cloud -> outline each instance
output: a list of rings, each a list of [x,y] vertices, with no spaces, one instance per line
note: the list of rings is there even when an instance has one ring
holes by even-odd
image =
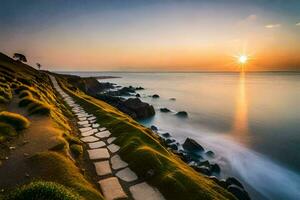
[[[281,27],[281,24],[269,24],[264,26],[266,27],[264,28],[270,28],[268,29],[277,28]]]
[[[300,22],[296,24],[296,26],[300,26]]]

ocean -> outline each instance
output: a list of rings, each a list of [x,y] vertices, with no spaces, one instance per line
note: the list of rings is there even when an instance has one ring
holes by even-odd
[[[265,200],[293,200],[300,199],[300,73],[277,72],[249,73],[244,74],[236,73],[159,73],[91,72],[72,72],[72,74],[83,76],[117,76],[122,78],[98,80],[102,82],[111,82],[123,86],[140,86],[146,89],[137,92],[141,95],[141,100],[152,104],[156,111],[156,116],[139,122],[148,127],[155,125],[162,131],[168,132],[181,143],[188,137],[195,139],[207,150],[212,150],[216,155],[212,161],[220,164],[222,172],[221,177],[225,178],[229,176],[237,177],[244,184],[252,199]],[[179,118],[174,114],[179,111],[188,111],[188,119]],[[159,112],[159,108],[168,108],[173,112],[167,113]],[[161,97],[155,100],[149,95],[157,94]],[[169,98],[176,98],[175,102]]]

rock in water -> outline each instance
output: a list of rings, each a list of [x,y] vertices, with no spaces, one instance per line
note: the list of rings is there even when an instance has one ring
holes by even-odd
[[[152,94],[152,98],[157,98],[161,97],[157,94],[154,94],[153,96]]]
[[[141,119],[153,116],[155,113],[155,111],[152,105],[149,104],[141,101],[140,99],[136,98],[129,98],[124,102],[124,106],[128,109],[134,112],[136,116],[137,119]]]
[[[221,170],[219,165],[217,164],[212,164],[210,167],[210,169],[212,173],[216,173],[219,174]]]
[[[168,100],[175,101],[176,101],[176,98],[171,98]]]
[[[250,200],[250,198],[247,192],[243,189],[235,185],[232,185],[228,187],[227,190],[231,193],[239,200]]]
[[[150,130],[157,131],[158,131],[158,128],[156,126],[152,125],[150,128],[152,129]]]
[[[241,188],[244,188],[242,184],[235,178],[234,177],[230,177],[226,179],[226,183],[230,186],[231,185],[235,185]]]
[[[141,97],[140,94],[137,93],[135,96],[137,97]]]
[[[183,146],[184,149],[191,152],[203,152],[204,150],[204,148],[194,140],[190,138],[187,138],[182,146]]]
[[[160,108],[160,111],[163,112],[169,112],[171,111],[167,108]]]
[[[176,113],[176,116],[183,117],[188,117],[188,113],[185,111],[180,111]]]
[[[215,153],[214,155],[214,152],[210,151],[207,151],[205,154],[210,157],[214,157]]]

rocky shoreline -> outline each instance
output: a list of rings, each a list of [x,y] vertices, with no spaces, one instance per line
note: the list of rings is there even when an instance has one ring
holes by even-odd
[[[215,182],[220,186],[227,190],[234,195],[237,199],[242,200],[250,200],[250,197],[248,193],[245,189],[242,183],[237,179],[233,177],[229,177],[225,179],[220,179],[221,168],[220,168],[219,164],[210,162],[210,159],[215,156],[214,152],[210,150],[206,150],[198,143],[194,139],[190,138],[186,139],[182,145],[177,140],[172,137],[170,133],[166,132],[160,131],[158,127],[153,125],[149,128],[158,135],[162,143],[171,151],[175,154],[183,161],[193,168],[196,171],[206,176],[211,179]]]

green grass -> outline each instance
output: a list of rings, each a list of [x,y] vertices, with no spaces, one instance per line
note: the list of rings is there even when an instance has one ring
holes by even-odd
[[[54,152],[42,152],[44,153],[39,153],[29,159],[33,169],[38,177],[46,181],[50,181],[58,183],[71,188],[87,200],[93,200],[97,199],[102,200],[103,198],[101,194],[88,182],[80,172],[78,168],[76,167],[72,161],[61,154]]]
[[[0,112],[0,122],[3,122],[8,124],[12,126],[17,130],[21,130],[29,127],[30,123],[30,121],[25,117],[19,114],[5,111],[1,111],[3,112]]]
[[[28,97],[32,97],[32,95],[30,91],[28,90],[24,90],[20,92],[19,97],[20,98]]]
[[[15,129],[16,128],[14,128],[10,125],[6,123],[0,122],[0,143],[4,142],[9,138],[17,135],[17,133]]]
[[[60,184],[55,183],[51,182],[47,182],[37,181],[38,182],[33,182],[27,185],[22,186],[18,188],[9,194],[5,199],[10,200],[83,200],[83,198],[79,196],[76,192]]]
[[[212,180],[198,173],[161,145],[156,135],[150,130],[139,124],[131,118],[109,105],[99,100],[93,98],[82,93],[74,93],[69,90],[68,92],[74,97],[76,101],[82,105],[88,112],[94,114],[104,127],[108,128],[112,135],[118,138],[115,142],[117,144],[121,147],[120,154],[122,158],[129,163],[130,168],[134,170],[140,177],[147,177],[147,182],[157,187],[167,199],[178,200],[186,199],[184,200],[216,200],[235,199],[235,197],[212,181]],[[153,171],[154,175],[150,177],[147,175],[149,171]]]
[[[82,145],[75,144],[71,144],[73,145],[70,145],[70,149],[73,154],[76,158],[81,156],[83,153],[83,149]]]

